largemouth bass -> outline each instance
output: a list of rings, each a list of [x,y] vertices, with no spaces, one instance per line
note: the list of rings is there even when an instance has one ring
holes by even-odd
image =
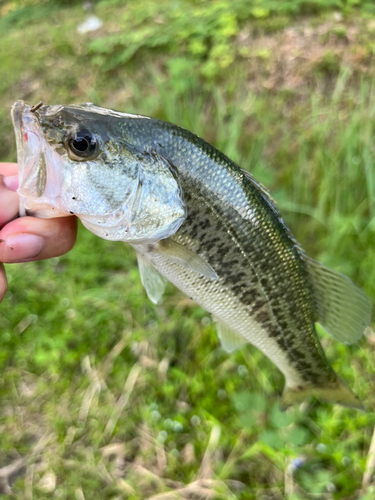
[[[371,319],[371,305],[362,291],[344,276],[307,257],[286,226],[269,194],[250,174],[202,139],[182,128],[159,120],[112,111],[89,104],[64,106],[37,105],[32,107],[19,100],[11,109],[17,142],[22,214],[48,218],[73,214],[80,218],[85,227],[101,238],[129,242],[137,253],[141,279],[149,298],[155,303],[160,302],[167,279],[214,316],[222,346],[230,352],[249,342],[260,349],[281,371],[285,378],[284,407],[313,394],[324,400],[360,408],[359,400],[329,366],[317,336],[314,323],[319,322],[326,331],[343,343],[357,342]]]

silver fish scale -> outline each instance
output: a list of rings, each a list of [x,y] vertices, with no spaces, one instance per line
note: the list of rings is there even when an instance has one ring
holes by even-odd
[[[196,252],[208,262],[220,277],[216,283],[167,262],[159,256],[146,255],[159,270],[179,288],[187,293],[196,301],[265,352],[272,359],[283,354],[304,382],[321,385],[335,380],[335,376],[326,359],[316,335],[314,323],[316,319],[315,301],[312,286],[301,251],[271,201],[243,171],[224,155],[193,134],[170,124],[154,120],[130,120],[122,123],[124,135],[140,150],[153,150],[167,159],[175,170],[181,184],[188,210],[187,219],[172,239]],[[279,353],[263,338],[253,338],[260,333],[278,347]],[[295,373],[288,376],[296,379]]]

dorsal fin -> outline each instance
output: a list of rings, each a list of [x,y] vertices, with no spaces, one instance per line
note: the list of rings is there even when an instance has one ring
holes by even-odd
[[[345,344],[355,343],[360,339],[369,323],[371,319],[371,305],[369,300],[361,289],[351,282],[346,276],[327,268],[318,262],[308,257],[304,257],[313,284],[317,306],[318,322],[328,333],[341,342]]]
[[[256,186],[258,190],[262,193],[263,197],[268,203],[272,205],[272,208],[275,208],[276,202],[272,197],[266,187],[261,183],[253,177],[251,173],[244,169],[240,168],[240,169],[243,174],[250,182]]]
[[[272,197],[266,188],[259,182],[247,171],[243,169],[240,169],[244,176],[246,178],[257,188],[261,195],[263,199],[267,204],[274,214],[278,219],[279,223],[282,224],[284,230],[287,234],[290,239],[291,239],[298,250],[302,251],[301,247],[294,237],[290,230],[286,225],[282,218],[280,213],[276,206],[276,201]]]
[[[167,281],[154,267],[148,260],[144,258],[141,254],[137,253],[138,264],[140,273],[141,281],[144,287],[149,298],[154,304],[158,304],[161,300],[163,294],[167,283]]]

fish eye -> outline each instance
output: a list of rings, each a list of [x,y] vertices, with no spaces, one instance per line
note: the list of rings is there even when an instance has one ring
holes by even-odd
[[[83,129],[76,132],[69,138],[68,143],[71,152],[76,156],[82,158],[87,158],[93,156],[97,150],[98,146],[98,141],[95,135],[91,132],[87,130]]]

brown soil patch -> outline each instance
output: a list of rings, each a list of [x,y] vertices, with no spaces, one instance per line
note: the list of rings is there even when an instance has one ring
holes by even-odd
[[[263,88],[274,90],[283,89],[293,91],[297,91],[316,83],[316,79],[331,80],[345,67],[349,76],[356,76],[366,74],[374,75],[375,29],[375,21],[361,18],[343,21],[340,14],[335,14],[332,18],[316,26],[312,25],[311,20],[302,20],[296,25],[279,32],[266,35],[254,33],[254,28],[243,30],[238,37],[239,50],[241,54],[247,58],[249,63],[249,85],[256,90]]]

